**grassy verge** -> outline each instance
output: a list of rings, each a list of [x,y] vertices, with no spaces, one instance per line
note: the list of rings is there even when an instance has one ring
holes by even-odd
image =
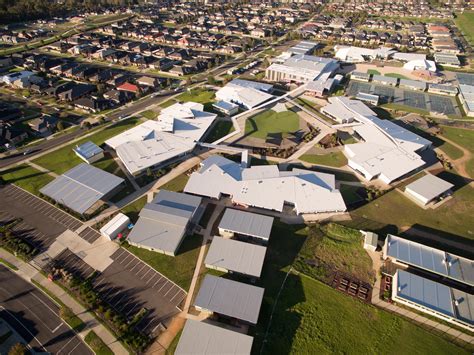
[[[224,121],[220,120],[222,121],[217,121],[214,125],[212,129],[209,133],[205,138],[205,142],[207,143],[211,143],[223,137],[224,137],[235,130],[231,121]]]
[[[112,355],[114,354],[112,350],[103,342],[101,338],[97,336],[97,335],[94,331],[90,331],[83,340],[92,348],[96,355]]]
[[[150,120],[151,120],[155,119],[158,115],[155,111],[151,110],[147,110],[143,112],[142,111],[141,115],[146,118]]]
[[[123,246],[139,258],[164,275],[181,287],[187,291],[189,288],[196,264],[200,246],[202,243],[202,236],[196,235],[190,235],[185,237],[178,251],[178,254],[174,257],[125,244]]]
[[[175,352],[181,336],[182,332],[182,330],[178,332],[178,333],[173,340],[166,351],[166,355],[173,355]]]
[[[299,158],[301,160],[313,164],[325,165],[335,167],[341,167],[347,165],[347,159],[341,151],[333,152],[326,154],[321,155],[311,154],[305,154]]]
[[[457,16],[455,20],[456,26],[460,29],[464,36],[467,41],[473,46],[474,46],[474,12],[470,11],[466,11],[461,14],[456,14],[456,17]]]
[[[106,128],[78,141],[61,148],[34,160],[33,162],[45,168],[58,174],[62,174],[73,167],[83,162],[73,151],[74,146],[90,141],[91,141],[100,146],[108,139],[131,128],[140,123],[140,119],[132,118],[113,125],[111,125]]]
[[[0,264],[2,264],[7,267],[14,271],[17,271],[18,269],[17,267],[6,260],[2,258],[0,258]]]
[[[40,171],[26,164],[23,164],[9,169],[1,173],[1,178],[7,183],[11,183],[16,185],[34,194],[38,195],[41,188],[50,182],[54,180],[54,178],[46,173]]]

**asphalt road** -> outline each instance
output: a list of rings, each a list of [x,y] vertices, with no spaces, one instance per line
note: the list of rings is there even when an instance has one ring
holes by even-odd
[[[59,306],[40,291],[4,266],[0,265],[0,315],[28,344],[35,352],[48,352],[54,354],[71,354],[84,355],[93,354],[89,347],[77,336],[59,316]]]

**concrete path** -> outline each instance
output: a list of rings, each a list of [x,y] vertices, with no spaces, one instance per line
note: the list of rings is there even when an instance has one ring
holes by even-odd
[[[448,326],[427,318],[419,314],[393,304],[384,301],[379,298],[381,282],[381,275],[379,271],[382,264],[380,252],[371,252],[367,251],[373,262],[373,267],[376,272],[376,281],[372,291],[372,298],[371,300],[372,304],[385,310],[407,318],[411,321],[419,323],[425,326],[447,334],[455,338],[470,344],[474,344],[474,337],[470,335]]]
[[[39,165],[34,163],[31,161],[27,161],[27,164],[36,169],[51,176],[55,178],[59,176],[59,175],[55,173],[50,171]]]
[[[12,255],[0,248],[0,257],[19,269],[15,272],[21,277],[30,283],[32,279],[34,280],[46,289],[68,307],[84,322],[85,328],[77,334],[83,339],[92,330],[102,339],[105,344],[110,347],[114,354],[121,355],[128,355],[129,353],[121,343],[90,313],[81,305],[78,303],[68,294],[64,290],[54,283],[50,281],[45,277],[36,269],[32,266],[16,258]]]

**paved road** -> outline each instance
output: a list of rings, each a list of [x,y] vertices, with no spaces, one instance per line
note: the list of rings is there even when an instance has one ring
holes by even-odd
[[[93,354],[89,347],[83,343],[80,339],[59,316],[60,307],[40,291],[30,284],[0,264],[0,316],[8,322],[10,326],[14,328],[35,352],[48,352],[54,354],[72,354],[83,355]]]

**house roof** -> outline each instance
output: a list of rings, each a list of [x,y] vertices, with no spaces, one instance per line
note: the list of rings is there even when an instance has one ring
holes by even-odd
[[[430,174],[427,174],[421,178],[411,183],[404,188],[420,195],[429,201],[433,199],[451,189],[454,185],[435,176]]]
[[[272,217],[249,212],[227,208],[220,222],[218,227],[226,230],[241,234],[268,240],[270,236],[274,218]]]
[[[206,275],[201,285],[195,300],[194,305],[198,307],[230,317],[236,318],[253,324],[257,323],[264,292],[263,288],[254,286],[212,275]]]
[[[81,163],[55,179],[40,190],[41,193],[81,214],[87,211],[94,204],[121,184],[123,183],[123,179],[100,169],[85,163]]]
[[[266,247],[251,244],[239,241],[215,236],[213,239],[204,263],[211,266],[220,268],[246,275],[254,277],[260,277],[266,252]]]
[[[147,203],[141,211],[139,215],[140,217],[128,237],[129,241],[139,245],[173,254],[175,254],[184,236],[188,223],[200,205],[201,201],[200,197],[193,196],[161,189],[151,203]]]
[[[181,355],[200,354],[205,355],[228,354],[240,354],[238,355],[250,354],[253,342],[253,338],[247,335],[236,332],[203,322],[188,319],[184,327],[175,352],[176,355]]]
[[[127,82],[124,83],[117,87],[118,90],[121,90],[133,92],[135,93],[139,91],[139,90],[138,86]]]

